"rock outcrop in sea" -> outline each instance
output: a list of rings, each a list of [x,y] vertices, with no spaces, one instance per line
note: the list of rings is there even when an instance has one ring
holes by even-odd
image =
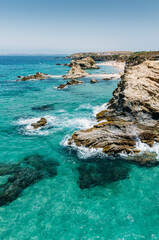
[[[30,125],[34,127],[34,129],[38,129],[37,128],[45,126],[47,124],[47,120],[45,118],[41,118],[40,120],[35,123],[33,123]]]
[[[63,78],[66,79],[75,79],[82,78],[90,75],[80,67],[80,65],[74,63],[72,66],[71,70],[65,75],[63,75]]]
[[[71,80],[66,82],[66,84],[61,84],[56,88],[59,89],[63,89],[67,86],[80,84],[84,82],[82,81],[78,81],[74,79]]]
[[[141,151],[137,149],[136,144],[139,141],[147,144],[152,147],[155,142],[159,142],[159,61],[143,61],[141,64],[126,68],[121,80],[118,84],[118,86],[113,93],[113,98],[108,103],[108,108],[104,111],[98,113],[96,117],[100,124],[95,124],[92,128],[75,132],[69,142],[70,146],[73,142],[78,146],[82,146],[90,148],[101,148],[104,153],[111,155],[115,155],[119,153],[128,153],[137,154]],[[143,157],[126,158],[129,160],[138,162],[144,164],[155,161],[153,156],[142,158]]]
[[[47,74],[39,72],[37,72],[37,73],[33,75],[23,76],[24,77],[18,76],[18,79],[15,81],[20,81],[35,80],[44,80],[50,78],[51,76]]]
[[[74,64],[81,65],[79,66],[83,69],[99,69],[99,68],[96,64],[94,60],[90,57],[88,57],[84,58],[75,60],[72,60],[69,65],[71,68]]]
[[[90,83],[97,83],[99,81],[97,79],[93,78],[90,80]]]

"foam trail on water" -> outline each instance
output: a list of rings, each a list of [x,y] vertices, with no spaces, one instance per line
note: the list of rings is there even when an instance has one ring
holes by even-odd
[[[88,109],[88,110],[92,109],[92,105],[88,103],[89,104],[82,104],[77,108],[76,109],[77,111],[83,109]]]
[[[103,105],[100,105],[93,107],[93,116],[96,116],[96,114],[102,111],[107,110],[108,106],[109,106],[108,103],[104,103]]]
[[[66,147],[70,146],[72,149],[77,151],[77,156],[81,159],[86,159],[91,157],[100,156],[102,157],[105,156],[107,155],[103,153],[101,148],[95,149],[97,148],[87,148],[82,146],[78,146],[74,143],[70,145],[69,146],[68,141],[71,137],[70,135],[66,135],[64,139],[61,141],[60,145]]]
[[[141,152],[141,153],[146,152],[153,152],[157,154],[157,159],[159,162],[159,143],[155,142],[153,146],[154,147],[151,147],[145,143],[143,143],[139,140],[136,144],[136,148],[142,151]]]
[[[23,133],[26,135],[48,135],[49,133],[48,129],[53,126],[55,125],[56,117],[47,115],[43,117],[47,119],[47,123],[45,127],[41,127],[37,129],[34,129],[33,126],[30,125],[33,123],[35,123],[40,120],[40,117],[36,118],[34,117],[26,119],[22,118],[17,121],[17,125],[21,126],[22,128],[23,126]]]
[[[64,129],[65,128],[69,129],[67,128],[73,129],[73,131],[79,129],[85,129],[90,128],[94,125],[96,124],[96,119],[82,118],[75,118],[69,119],[69,115],[63,110],[61,110],[62,115],[58,118],[58,117],[48,115],[44,116],[43,117],[47,119],[47,123],[46,126],[35,129],[31,126],[32,123],[36,123],[39,119],[40,121],[40,117],[30,117],[26,119],[27,118],[20,118],[16,123],[16,125],[18,125],[22,127],[21,129],[23,129],[23,134],[30,135],[47,135],[50,133],[59,131]]]

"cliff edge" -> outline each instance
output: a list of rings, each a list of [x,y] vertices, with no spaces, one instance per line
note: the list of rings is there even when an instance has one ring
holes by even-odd
[[[113,98],[108,103],[108,108],[104,111],[98,113],[96,117],[100,124],[95,124],[92,128],[75,132],[69,142],[70,146],[73,142],[78,146],[83,146],[91,148],[102,148],[103,152],[112,155],[120,153],[131,153],[136,154],[140,152],[136,147],[136,143],[140,141],[147,144],[152,147],[155,142],[159,142],[159,61],[151,61],[147,60],[139,64],[127,67],[123,76],[117,87],[113,93]],[[144,164],[146,161],[150,161],[150,158],[136,158],[133,159]]]

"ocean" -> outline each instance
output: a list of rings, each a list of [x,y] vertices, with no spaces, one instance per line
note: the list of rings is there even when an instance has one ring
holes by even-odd
[[[64,64],[70,61],[62,56],[0,56],[0,164],[0,174],[3,167],[11,169],[9,173],[0,175],[0,199],[2,194],[3,184],[14,182],[15,177],[24,176],[21,185],[26,185],[14,200],[0,207],[0,239],[12,240],[16,239],[21,240],[44,240],[94,240],[98,239],[109,240],[159,239],[159,188],[158,184],[159,174],[159,167],[143,167],[128,163],[121,158],[115,158],[107,157],[101,153],[100,148],[98,151],[68,146],[67,141],[76,130],[89,128],[96,123],[95,114],[106,108],[106,103],[111,99],[112,93],[117,86],[118,80],[103,81],[100,77],[97,84],[90,84],[90,78],[82,79],[83,84],[70,86],[60,90],[56,88],[66,81],[59,77],[38,81],[16,81],[18,75],[24,76],[41,72],[53,75],[64,75],[69,70],[68,66],[56,65],[57,63]],[[97,74],[119,72],[115,68],[108,66],[100,66],[100,69],[86,70],[90,73]],[[34,130],[30,125],[44,116],[49,123],[43,128]],[[34,170],[35,180],[32,184],[28,184],[29,179],[25,171]],[[14,171],[16,164],[21,164],[20,171],[18,167]]]

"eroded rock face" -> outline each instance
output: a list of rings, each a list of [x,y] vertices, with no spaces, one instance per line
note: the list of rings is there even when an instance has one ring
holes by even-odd
[[[41,118],[38,122],[37,120],[37,123],[33,123],[30,125],[34,127],[34,129],[36,129],[40,127],[42,127],[46,125],[47,121],[45,118]]]
[[[57,89],[63,89],[67,86],[80,84],[84,82],[82,81],[78,81],[74,79],[73,79],[69,81],[68,80],[66,84],[60,84],[59,88],[58,86]]]
[[[73,64],[71,70],[66,74],[68,75],[63,75],[63,78],[66,79],[76,79],[85,77],[89,75],[90,74],[86,73],[83,69],[81,69],[80,65],[76,64]]]
[[[34,156],[27,157],[23,160],[16,164],[0,164],[0,176],[2,176],[9,175],[8,179],[5,183],[0,185],[0,206],[2,206],[10,203],[16,199],[21,194],[23,190],[36,182],[41,180],[47,177],[54,177],[57,173],[57,171],[58,163],[52,160],[45,160],[43,156],[38,155],[34,155]]]
[[[37,74],[25,76],[24,77],[18,76],[18,79],[15,81],[21,81],[36,80],[44,80],[50,78],[50,75],[39,72],[35,73]]]
[[[91,57],[87,57],[85,58],[73,60],[71,61],[69,66],[72,67],[74,64],[79,65],[81,65],[79,66],[83,69],[99,69],[98,65],[97,67],[95,62]]]
[[[101,112],[97,114],[97,120],[99,121],[103,120],[103,122],[97,124],[90,129],[75,132],[69,142],[71,145],[74,141],[79,146],[98,148],[102,148],[104,153],[111,154],[116,154],[124,152],[127,153],[137,153],[140,151],[136,149],[136,141],[139,140],[153,147],[154,141],[158,142],[159,136],[159,120],[158,116],[159,110],[159,61],[145,61],[139,65],[126,69],[125,73],[118,85],[117,89],[113,93],[113,98],[109,101],[107,110]],[[140,158],[134,158],[134,161],[144,163]]]

